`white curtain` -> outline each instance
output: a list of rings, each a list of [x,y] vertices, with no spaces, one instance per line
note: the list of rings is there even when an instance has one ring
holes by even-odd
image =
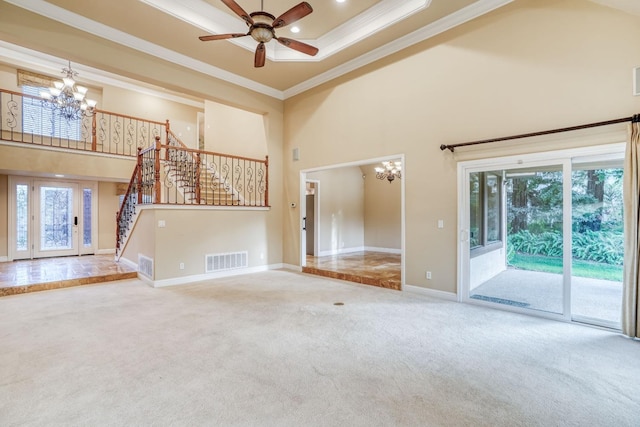
[[[639,260],[640,250],[639,243],[640,237],[639,233],[640,219],[639,213],[640,191],[640,115],[635,115],[629,128],[625,157],[623,190],[624,194],[624,224],[625,246],[623,288],[622,329],[624,334],[631,337],[640,337],[639,294]]]

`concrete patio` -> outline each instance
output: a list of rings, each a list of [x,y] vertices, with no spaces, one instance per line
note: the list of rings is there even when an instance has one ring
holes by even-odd
[[[563,293],[562,280],[562,275],[558,274],[524,270],[513,268],[509,268],[470,291],[471,298],[548,312],[561,314],[563,305],[562,298]],[[622,298],[622,283],[612,281],[578,277],[572,277],[571,296],[571,307],[572,316],[578,316],[618,323],[620,322]]]

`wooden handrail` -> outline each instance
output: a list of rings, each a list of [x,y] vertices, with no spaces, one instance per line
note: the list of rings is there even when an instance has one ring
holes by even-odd
[[[258,159],[239,156],[232,155],[223,153],[213,152],[196,149],[186,147],[182,142],[182,146],[179,147],[167,145],[162,145],[162,148],[186,151],[192,153],[196,153],[212,155],[216,156],[232,158],[241,160],[252,161],[260,163],[264,163],[267,161],[264,159]],[[268,159],[268,156],[264,157]]]

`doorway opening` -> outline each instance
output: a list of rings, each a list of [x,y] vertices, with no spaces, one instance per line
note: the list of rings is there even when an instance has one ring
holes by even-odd
[[[300,219],[301,229],[300,252],[302,271],[308,273],[398,290],[402,289],[404,233],[404,184],[401,178],[393,182],[376,178],[375,168],[381,166],[381,162],[389,160],[402,161],[402,155],[389,158],[375,159],[323,168],[301,171],[300,205]]]
[[[460,167],[463,188],[460,218],[460,291],[462,300],[561,319],[616,329],[620,328],[622,297],[623,225],[622,176],[623,146],[615,146],[551,153],[545,156],[533,155],[483,161],[464,162]]]

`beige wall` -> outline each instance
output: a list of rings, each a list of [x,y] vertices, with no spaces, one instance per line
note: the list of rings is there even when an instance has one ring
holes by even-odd
[[[266,210],[208,210],[183,208],[185,209],[143,209],[132,236],[122,257],[138,263],[138,253],[154,258],[155,280],[166,280],[180,277],[205,274],[205,255],[210,254],[244,251],[248,251],[249,268],[281,263],[281,251],[279,229],[270,227],[270,213]],[[157,223],[162,220],[166,227],[159,228]],[[180,270],[180,263],[184,263],[184,269]]]
[[[115,219],[119,208],[119,196],[117,190],[117,183],[113,182],[98,182],[98,250],[108,250],[115,249],[116,233]]]
[[[295,147],[300,147],[300,161],[294,162],[286,158],[285,196],[292,201],[299,200],[299,170],[398,154],[405,154],[406,217],[405,248],[406,283],[451,292],[456,292],[456,244],[457,192],[456,161],[466,153],[462,148],[457,155],[439,151],[439,145],[554,128],[629,116],[640,111],[640,97],[632,97],[631,69],[640,65],[640,18],[585,1],[520,0],[462,26],[414,46],[327,84],[285,101],[285,154]],[[560,138],[533,146],[531,141],[496,146],[490,150],[475,150],[475,156],[497,156],[514,150],[522,152],[559,148],[563,146]],[[292,212],[286,217],[285,262],[299,265],[299,218]],[[437,229],[437,219],[445,219],[445,229]],[[425,280],[426,269],[432,271],[433,280]]]
[[[401,181],[397,179],[390,183],[386,180],[377,179],[375,175],[375,167],[381,164],[361,166],[362,173],[366,176],[364,183],[364,246],[371,248],[401,250],[402,234],[401,225],[402,221],[401,214],[402,208],[401,204],[402,186]]]
[[[268,118],[252,112],[210,101],[205,101],[205,150],[223,153],[229,153],[239,156],[257,159],[263,159],[268,154],[266,140],[266,127]]]
[[[8,256],[8,175],[0,175],[0,259]]]
[[[141,209],[139,213],[137,220],[131,233],[137,237],[129,239],[122,253],[122,258],[126,259],[138,265],[138,255],[141,254],[149,258],[155,259],[156,255],[156,245],[155,226],[156,222],[155,217],[156,211],[151,209]]]
[[[360,168],[356,166],[351,166],[315,172],[307,174],[307,179],[320,181],[319,188],[316,192],[316,204],[318,199],[320,204],[320,219],[316,218],[316,222],[320,227],[320,242],[319,246],[320,254],[335,253],[345,250],[361,249],[364,245],[364,182]]]
[[[17,72],[16,68],[5,64],[0,64],[0,88],[6,89],[12,91],[20,92],[20,88],[17,84]]]
[[[197,112],[203,112],[203,109],[165,99],[152,95],[111,86],[103,86],[102,91],[102,103],[98,105],[99,109],[152,121],[164,122],[169,118],[171,131],[186,145],[191,148],[197,148]]]

